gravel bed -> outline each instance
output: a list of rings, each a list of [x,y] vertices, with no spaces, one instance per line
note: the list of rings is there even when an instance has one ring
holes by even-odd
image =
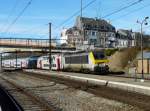
[[[66,86],[66,85],[55,83],[51,81],[46,80],[27,75],[16,73],[11,73],[13,74],[9,74],[1,75],[10,81],[15,83],[22,87],[27,91],[28,91],[37,96],[46,102],[52,104],[59,109],[63,111],[145,111],[137,107],[126,104],[113,100],[108,99],[101,97],[99,97],[85,91],[83,91]]]

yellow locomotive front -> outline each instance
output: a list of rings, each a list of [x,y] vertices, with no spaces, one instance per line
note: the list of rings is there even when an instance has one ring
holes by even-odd
[[[109,72],[108,61],[109,63],[109,61],[105,55],[104,51],[91,51],[89,54],[89,58],[91,62],[92,68],[93,66],[93,71],[99,74],[100,73],[104,73]]]

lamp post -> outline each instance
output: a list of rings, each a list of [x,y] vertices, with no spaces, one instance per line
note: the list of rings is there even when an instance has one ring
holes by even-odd
[[[142,75],[141,82],[144,82],[144,70],[143,69],[144,69],[143,65],[144,67],[143,58],[143,24],[146,25],[148,25],[147,19],[149,19],[149,17],[145,17],[144,20],[140,21],[136,20],[138,21],[136,22],[140,24],[141,36],[141,47],[142,59],[142,73],[141,71]]]

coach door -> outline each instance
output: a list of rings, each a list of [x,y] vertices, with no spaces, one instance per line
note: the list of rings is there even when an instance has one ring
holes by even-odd
[[[57,58],[57,70],[60,70],[60,60],[61,59]]]

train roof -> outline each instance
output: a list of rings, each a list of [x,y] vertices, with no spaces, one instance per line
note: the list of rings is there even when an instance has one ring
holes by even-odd
[[[69,55],[72,54],[70,55],[75,54],[86,54],[91,52],[96,53],[100,52],[103,53],[104,53],[104,50],[93,50],[89,51],[82,51],[72,52],[64,53],[64,55]]]

